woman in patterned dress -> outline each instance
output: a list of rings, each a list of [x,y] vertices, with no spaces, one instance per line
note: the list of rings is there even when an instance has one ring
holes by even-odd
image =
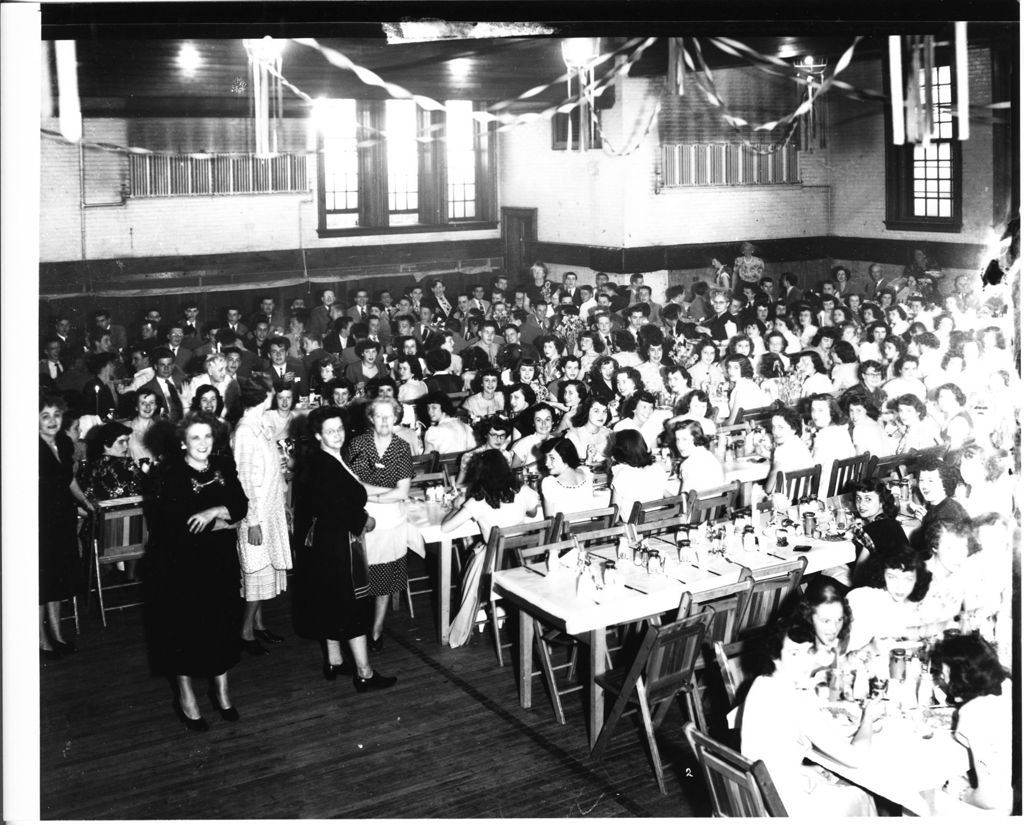
[[[366,405],[370,430],[350,441],[344,456],[346,462],[363,484],[367,494],[366,510],[376,523],[375,529],[366,535],[366,550],[369,567],[369,594],[374,597],[372,632],[368,642],[371,651],[380,651],[383,647],[383,626],[391,594],[403,591],[407,584],[406,553],[410,540],[415,541],[418,534],[407,522],[405,506],[413,473],[410,445],[393,432],[402,408],[394,399],[378,398]]]
[[[241,633],[243,648],[252,655],[265,655],[268,651],[259,643],[280,644],[283,638],[265,628],[262,615],[262,603],[275,597],[287,588],[287,571],[292,565],[286,510],[286,487],[281,456],[277,448],[273,430],[265,424],[265,415],[273,399],[273,393],[266,385],[253,380],[243,379],[240,389],[240,402],[244,411],[234,434],[233,450],[240,482],[249,502],[248,514],[237,526],[237,546],[242,575],[242,595],[245,601]]]

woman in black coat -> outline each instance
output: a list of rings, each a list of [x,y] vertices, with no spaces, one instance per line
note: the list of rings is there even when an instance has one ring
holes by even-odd
[[[59,616],[61,600],[71,598],[79,591],[80,569],[77,529],[77,503],[91,511],[94,507],[85,497],[74,475],[74,445],[62,428],[66,404],[60,396],[41,393],[39,413],[39,579],[40,655],[44,660],[58,658],[61,654],[75,652],[74,644],[65,642],[61,633]]]
[[[364,510],[368,495],[363,486],[341,456],[345,437],[343,412],[340,408],[322,407],[309,414],[309,431],[315,441],[300,470],[297,496],[303,500],[305,512],[302,521],[310,524],[304,543],[297,548],[295,571],[295,630],[303,636],[320,640],[324,648],[324,677],[332,682],[339,673],[352,675],[357,692],[389,688],[397,682],[396,677],[384,677],[370,668],[366,636],[369,629],[368,568],[362,541],[350,539],[375,528],[374,520]],[[349,661],[342,661],[342,640],[347,643]]]
[[[148,561],[152,566],[152,604],[155,622],[154,650],[158,668],[177,681],[176,712],[190,730],[203,732],[209,727],[200,713],[192,682],[193,677],[209,677],[212,682],[211,698],[223,719],[236,722],[240,716],[229,698],[227,671],[238,662],[240,644],[238,629],[241,619],[240,580],[235,525],[248,512],[248,501],[240,485],[232,458],[214,453],[214,418],[206,413],[189,413],[178,426],[182,449],[178,456],[168,456],[162,467],[152,517]]]

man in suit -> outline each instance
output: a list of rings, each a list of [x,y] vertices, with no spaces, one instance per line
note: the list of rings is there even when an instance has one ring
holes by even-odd
[[[905,283],[902,277],[895,275],[884,276],[882,265],[873,262],[868,269],[868,278],[864,286],[863,292],[866,298],[874,301],[878,300],[879,293],[886,289],[890,289],[898,293]]]
[[[57,381],[65,371],[65,367],[62,361],[63,352],[61,342],[55,335],[44,341],[42,352],[43,358],[39,363],[40,386],[55,391]]]
[[[93,326],[106,332],[110,335],[111,343],[116,351],[121,352],[127,345],[127,335],[124,327],[112,323],[110,311],[106,309],[97,309],[93,314]]]
[[[82,353],[85,347],[84,338],[80,332],[73,329],[71,319],[65,315],[60,315],[55,319],[53,337],[57,339],[61,345],[62,362],[65,367],[69,366],[70,359],[74,356]]]
[[[191,362],[194,355],[193,351],[184,345],[185,332],[180,324],[176,323],[167,329],[166,340],[166,345],[171,351],[174,357],[175,366],[182,371],[186,370]]]
[[[246,344],[247,348],[256,354],[259,359],[263,359],[267,357],[267,344],[271,337],[271,330],[270,325],[265,319],[257,323],[250,332],[250,336],[246,340]]]
[[[201,323],[199,320],[199,306],[197,302],[193,300],[188,300],[181,306],[182,316],[178,323],[181,327],[184,333],[184,338],[183,345],[189,349],[193,349],[197,347],[202,343],[200,335],[201,331]]]
[[[701,326],[697,327],[698,331],[708,335],[716,342],[727,341],[739,331],[739,319],[730,312],[730,300],[727,294],[723,292],[714,292],[711,301],[713,313],[703,320]]]
[[[166,348],[160,348],[153,352],[151,361],[156,374],[152,380],[143,385],[142,389],[148,389],[156,394],[166,417],[173,423],[180,421],[184,413],[184,406],[182,398],[182,385],[174,376],[175,363],[173,354]]]
[[[792,272],[783,272],[780,277],[781,297],[789,306],[802,300],[803,296],[803,292],[797,286],[797,278]]]
[[[307,330],[302,337],[302,348],[304,352],[303,365],[306,369],[307,375],[312,373],[318,361],[322,358],[328,355],[328,353],[322,344],[322,338],[319,333],[314,333]]]
[[[513,323],[508,323],[501,331],[505,341],[505,346],[503,346],[498,358],[499,362],[502,362],[502,357],[509,347],[517,347],[521,358],[539,359],[540,356],[536,348],[531,344],[526,343],[521,340],[521,329]]]
[[[436,278],[429,284],[431,293],[422,300],[422,306],[426,306],[431,308],[434,319],[438,322],[442,322],[448,318],[453,312],[453,307],[446,295],[446,287],[444,282],[440,278]]]
[[[331,326],[333,319],[332,308],[335,302],[335,292],[331,289],[324,289],[319,292],[318,296],[319,304],[310,311],[306,328],[308,332],[324,336],[331,331]]]
[[[228,376],[236,381],[245,378],[251,377],[252,373],[252,363],[247,364],[243,362],[246,355],[255,361],[255,355],[244,348],[237,345],[223,347],[222,353],[225,357],[226,361],[226,368]]]
[[[359,289],[355,292],[353,306],[347,311],[346,315],[356,322],[366,322],[370,314],[369,303],[369,292],[365,289]]]
[[[241,321],[242,314],[238,308],[230,305],[225,312],[226,323],[224,328],[229,329],[239,337],[244,340],[249,331],[249,327]]]
[[[264,369],[275,383],[281,383],[292,388],[296,397],[307,393],[308,384],[306,370],[301,360],[288,356],[289,340],[282,336],[277,336],[270,339],[268,347],[269,357],[264,363]]]
[[[563,298],[569,298],[576,307],[582,306],[583,300],[578,283],[578,277],[575,272],[569,271],[563,275],[563,281],[559,291]]]
[[[260,320],[267,321],[272,334],[275,329],[284,331],[285,325],[283,312],[275,308],[275,302],[273,298],[267,295],[264,295],[259,298],[259,309],[251,317],[249,323],[250,329],[254,329]]]
[[[470,303],[472,308],[476,308],[481,310],[486,314],[490,308],[490,302],[485,299],[485,289],[483,285],[479,284],[475,284],[471,286],[470,295]]]
[[[656,325],[660,324],[660,318],[661,306],[653,301],[652,296],[652,288],[645,284],[640,286],[638,291],[640,298],[639,303],[647,306],[649,311],[648,318],[649,322]]]
[[[323,338],[323,347],[326,352],[334,354],[342,353],[350,344],[350,329],[353,323],[351,318],[347,316],[342,316],[333,320],[330,330]]]

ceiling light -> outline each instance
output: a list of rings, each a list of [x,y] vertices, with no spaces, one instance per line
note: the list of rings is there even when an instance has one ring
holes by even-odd
[[[563,59],[567,67],[571,69],[581,69],[586,67],[599,56],[599,38],[569,38],[562,41],[562,51]]]
[[[463,79],[469,75],[472,67],[472,61],[468,58],[456,58],[448,61],[448,65],[449,71],[454,78]]]
[[[179,66],[186,76],[193,76],[202,61],[198,51],[192,43],[186,43],[181,46],[177,60]]]

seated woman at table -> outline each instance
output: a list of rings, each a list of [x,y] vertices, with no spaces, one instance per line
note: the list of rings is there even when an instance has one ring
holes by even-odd
[[[505,399],[504,394],[498,391],[500,377],[498,371],[490,366],[478,371],[472,382],[473,394],[466,399],[464,406],[471,418],[475,422],[505,410]]]
[[[489,449],[499,450],[510,466],[515,458],[510,448],[513,429],[512,423],[504,415],[493,415],[478,422],[474,428],[474,434],[481,443],[475,448],[463,454],[460,460],[460,470],[456,482],[456,486],[461,487],[465,486],[470,463],[473,457]]]
[[[612,433],[607,425],[609,418],[608,402],[599,395],[591,395],[582,402],[572,421],[573,426],[569,430],[567,436],[575,446],[578,454],[587,466],[592,468],[604,463],[608,440]]]
[[[872,557],[866,567],[863,586],[854,587],[846,596],[852,617],[849,642],[849,650],[861,650],[874,641],[876,649],[883,640],[920,637],[925,631],[920,613],[920,603],[927,595],[932,577],[921,555],[905,544]]]
[[[625,400],[622,405],[622,416],[613,428],[613,433],[629,429],[633,429],[641,433],[649,449],[653,452],[657,451],[658,441],[663,432],[665,423],[669,416],[669,411],[661,409],[656,409],[656,399],[653,394],[645,390],[641,390]]]
[[[383,370],[378,360],[381,350],[381,345],[377,342],[369,339],[365,339],[355,344],[354,353],[359,360],[348,365],[345,369],[344,377],[355,386],[363,385],[382,374]]]
[[[806,349],[799,354],[795,370],[801,382],[800,397],[806,398],[819,393],[830,393],[834,390],[832,383],[827,374],[822,358],[817,351]]]
[[[819,668],[825,669],[833,667],[848,652],[852,618],[851,610],[846,598],[845,589],[826,576],[817,576],[807,586],[796,608],[797,615],[809,623],[814,631],[813,654]]]
[[[1010,815],[1012,804],[1012,726],[1006,723],[1012,718],[1012,684],[1009,674],[1000,663],[994,649],[976,633],[940,639],[931,652],[931,669],[937,683],[946,695],[948,702],[958,708],[954,738],[969,751],[974,782],[964,777],[950,782],[947,789],[957,795],[962,802],[984,809]]]
[[[710,399],[707,393],[699,389],[695,389],[686,394],[673,410],[672,423],[683,420],[692,420],[697,422],[707,436],[714,436],[717,431],[717,426],[714,420],[714,411],[711,406]]]
[[[615,373],[618,368],[618,361],[609,355],[602,355],[597,357],[586,378],[591,394],[604,400],[606,404],[616,397],[614,377]]]
[[[537,399],[533,388],[523,383],[516,383],[504,389],[506,401],[504,406],[514,426],[513,439],[517,440],[533,433],[532,409]]]
[[[809,410],[811,423],[814,428],[812,454],[812,464],[821,464],[821,476],[819,488],[817,492],[819,498],[826,498],[828,485],[833,467],[836,461],[852,458],[856,453],[846,423],[835,398],[831,394],[821,393],[810,397]]]
[[[941,440],[951,449],[959,449],[968,441],[973,438],[973,423],[970,415],[965,408],[967,400],[965,394],[961,388],[954,383],[945,383],[937,388],[935,398],[937,411],[936,420],[939,426]]]
[[[558,408],[562,411],[559,422],[555,429],[556,432],[568,431],[572,426],[572,420],[575,416],[581,404],[585,400],[589,393],[587,386],[580,380],[571,379],[559,383],[557,395]]]
[[[863,586],[871,575],[870,560],[882,557],[909,544],[908,538],[903,527],[897,519],[898,506],[886,483],[877,479],[857,481],[849,491],[853,498],[855,514],[858,518],[853,527],[853,540],[857,550],[857,557],[854,563],[853,586]]]
[[[830,354],[831,370],[830,374],[833,385],[833,392],[840,393],[858,384],[859,380],[859,363],[853,345],[845,341],[838,341]]]
[[[895,442],[895,454],[902,454],[914,450],[926,449],[937,446],[941,443],[941,436],[937,425],[927,415],[927,409],[924,402],[915,395],[907,393],[889,402],[890,409],[896,413],[896,428],[892,436]]]
[[[691,389],[691,377],[688,371],[681,365],[675,364],[666,368],[665,380],[666,384],[666,391],[663,396],[665,405],[673,409]]]
[[[727,378],[731,388],[729,394],[729,407],[728,424],[734,424],[741,410],[749,410],[768,406],[771,402],[770,397],[753,381],[753,368],[749,357],[737,354],[726,356],[724,361]]]
[[[937,635],[947,629],[954,627],[963,610],[968,586],[968,557],[976,554],[981,548],[970,520],[954,521],[940,520],[921,528],[921,550],[927,560],[925,564],[933,576],[928,592],[920,607],[922,624],[927,624],[931,635]]]
[[[679,471],[680,479],[679,494],[684,495],[691,490],[702,491],[724,485],[726,481],[722,464],[717,457],[708,449],[710,440],[699,423],[690,419],[684,419],[672,425],[672,441],[678,455],[682,460]]]
[[[855,389],[844,394],[840,400],[840,410],[848,417],[850,437],[856,454],[868,452],[875,456],[886,456],[892,454],[890,441],[879,421],[880,411],[864,390]]]
[[[822,708],[810,687],[815,679],[814,630],[806,620],[794,617],[777,623],[768,636],[769,671],[754,680],[743,704],[740,729],[742,754],[750,760],[763,760],[789,816],[814,816],[819,819],[846,816],[870,816],[875,814],[874,802],[864,790],[846,783],[827,771],[804,765],[804,757],[814,748],[845,764],[855,767],[868,761],[874,723],[881,718],[881,701],[873,700],[866,703],[856,731],[851,740],[831,715]]]
[[[540,449],[542,462],[547,470],[547,475],[541,480],[540,489],[545,517],[549,518],[558,513],[575,513],[593,509],[603,503],[594,498],[593,475],[587,467],[582,466],[578,453],[572,441],[564,437],[552,439],[544,443]]]
[[[926,456],[915,463],[918,476],[917,490],[924,504],[920,504],[913,500],[906,505],[912,515],[921,520],[921,536],[931,523],[943,520],[958,522],[967,520],[969,516],[962,504],[953,498],[960,478],[960,470],[951,463],[936,457]]]
[[[771,463],[765,487],[766,492],[785,492],[784,478],[786,473],[812,467],[814,463],[810,452],[802,439],[803,429],[803,422],[800,415],[794,408],[780,407],[771,415],[771,432],[774,446],[772,450]]]
[[[144,477],[139,466],[129,455],[130,428],[117,422],[108,422],[90,431],[87,437],[87,462],[78,473],[78,484],[87,500],[95,501],[141,495]]]
[[[635,503],[659,499],[677,493],[677,488],[670,481],[666,467],[655,460],[640,432],[635,430],[625,430],[613,434],[608,443],[607,454],[610,465],[610,485],[612,492],[612,503],[618,505],[620,518],[624,521],[628,518]]]

